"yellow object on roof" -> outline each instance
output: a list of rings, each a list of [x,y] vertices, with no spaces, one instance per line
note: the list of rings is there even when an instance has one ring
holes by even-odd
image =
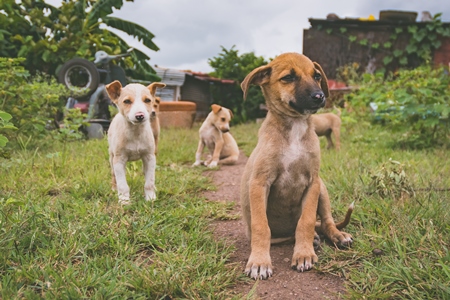
[[[364,21],[374,21],[376,20],[374,16],[372,14],[367,18],[359,18],[359,20]]]

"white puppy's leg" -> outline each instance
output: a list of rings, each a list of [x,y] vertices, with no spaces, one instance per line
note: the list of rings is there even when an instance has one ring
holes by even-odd
[[[223,139],[220,139],[216,141],[215,146],[212,157],[211,161],[207,166],[211,168],[216,167],[218,164],[220,157],[221,152],[224,146],[224,142]]]
[[[147,201],[156,199],[155,175],[156,163],[156,158],[154,154],[150,154],[142,158],[143,162],[143,164],[145,179],[145,184],[144,188],[145,192],[145,200],[148,200]]]
[[[195,158],[196,156],[196,160],[193,165],[194,166],[198,166],[202,164],[201,158],[205,144],[203,143],[202,139],[200,139],[196,153]]]
[[[120,204],[129,204],[130,196],[130,190],[126,180],[126,161],[119,160],[116,155],[113,160],[113,165],[117,186],[118,195]]]
[[[111,172],[111,176],[112,180],[111,181],[111,187],[113,191],[117,191],[117,187],[115,174],[114,169],[114,165],[113,161],[114,155],[113,153],[110,153],[110,157],[109,159]]]

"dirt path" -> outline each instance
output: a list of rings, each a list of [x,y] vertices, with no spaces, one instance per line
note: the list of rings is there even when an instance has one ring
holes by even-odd
[[[256,286],[255,299],[306,299],[310,300],[321,299],[340,299],[344,290],[343,285],[343,280],[338,277],[326,274],[322,274],[314,270],[308,272],[300,273],[293,271],[290,267],[290,263],[293,250],[293,244],[287,244],[283,245],[275,245],[271,247],[271,256],[274,269],[274,276],[266,280],[256,282]],[[218,201],[228,201],[236,203],[233,213],[240,217],[236,220],[220,221],[215,222],[214,226],[215,233],[218,238],[223,238],[235,245],[236,250],[231,257],[231,262],[240,264],[242,270],[244,270],[250,251],[250,245],[245,235],[244,225],[240,216],[239,193],[241,176],[247,160],[247,158],[242,152],[237,164],[232,166],[221,166],[219,170],[209,171],[205,171],[206,175],[212,177],[213,181],[217,187],[217,191],[209,191],[204,194],[208,199]],[[254,286],[256,281],[250,280],[240,281],[234,288],[235,294],[239,294],[247,295]],[[320,260],[320,250],[318,254]]]

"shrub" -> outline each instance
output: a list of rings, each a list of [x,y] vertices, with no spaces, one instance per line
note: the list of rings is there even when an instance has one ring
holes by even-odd
[[[235,84],[226,88],[222,87],[213,86],[213,96],[216,103],[224,106],[232,110],[234,114],[233,123],[240,123],[244,122],[265,116],[265,112],[260,109],[260,104],[265,103],[260,87],[252,86],[249,91],[246,100],[244,101],[240,84],[249,73],[254,69],[268,63],[262,56],[257,56],[252,52],[240,54],[238,50],[233,46],[228,50],[222,47],[222,51],[219,55],[208,60],[209,65],[215,70],[210,75],[220,78],[235,80]]]
[[[397,142],[403,145],[415,148],[424,148],[448,143],[447,138],[450,126],[449,113],[450,92],[449,88],[450,80],[448,73],[443,67],[435,68],[428,66],[422,66],[412,70],[402,70],[386,78],[380,74],[371,75],[365,74],[359,89],[348,95],[347,99],[356,112],[367,113],[369,106],[373,109],[372,120],[380,123],[393,131],[403,133]]]
[[[5,112],[0,110],[0,130],[7,129],[16,129],[16,128],[10,121],[12,118],[13,117],[9,114]],[[8,141],[7,137],[6,137],[0,133],[0,148],[4,147],[6,145]]]
[[[38,75],[31,78],[29,73],[20,65],[24,59],[0,58],[0,109],[15,116],[11,121],[17,129],[14,133],[19,134],[38,136],[46,134],[45,126],[49,121],[52,122],[58,110],[62,108],[69,91],[63,85],[56,83],[55,79]]]

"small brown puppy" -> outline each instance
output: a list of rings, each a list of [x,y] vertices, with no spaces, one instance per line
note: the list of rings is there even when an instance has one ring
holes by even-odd
[[[152,105],[152,110],[150,116],[150,122],[154,138],[155,144],[155,155],[157,155],[158,149],[158,143],[160,131],[160,127],[159,116],[158,117],[159,112],[159,108],[161,100],[160,97],[155,97],[155,100]]]
[[[266,279],[273,274],[270,252],[270,244],[295,238],[295,243],[291,266],[298,271],[309,270],[318,260],[313,245],[316,230],[323,233],[330,241],[338,245],[347,246],[351,245],[353,240],[350,234],[339,231],[332,217],[330,203],[326,187],[319,176],[320,156],[320,147],[318,138],[311,123],[310,115],[315,113],[325,105],[325,98],[328,94],[327,79],[320,65],[303,55],[295,53],[286,53],[280,55],[267,65],[257,68],[248,74],[241,85],[245,99],[250,84],[259,85],[263,92],[268,110],[267,116],[261,126],[258,136],[258,142],[247,163],[241,180],[241,202],[243,213],[243,218],[247,225],[247,232],[251,242],[251,253],[245,269],[246,274],[255,279]],[[316,215],[319,214],[321,222],[316,225]]]
[[[340,134],[341,120],[340,118],[341,112],[339,109],[337,114],[331,113],[325,113],[321,114],[311,115],[311,119],[314,126],[315,131],[318,136],[326,136],[328,144],[327,149],[333,148],[334,146],[331,136],[332,132],[334,134],[336,145],[336,150],[340,150]]]
[[[238,160],[239,154],[238,146],[235,140],[229,131],[229,123],[233,115],[230,109],[214,104],[211,106],[212,110],[208,115],[199,130],[199,135],[200,139],[196,153],[196,160],[193,166],[198,166],[203,163],[205,165],[209,167],[215,167],[219,164],[234,164]],[[210,154],[205,162],[202,162],[201,158],[203,150],[205,146],[209,149]]]

